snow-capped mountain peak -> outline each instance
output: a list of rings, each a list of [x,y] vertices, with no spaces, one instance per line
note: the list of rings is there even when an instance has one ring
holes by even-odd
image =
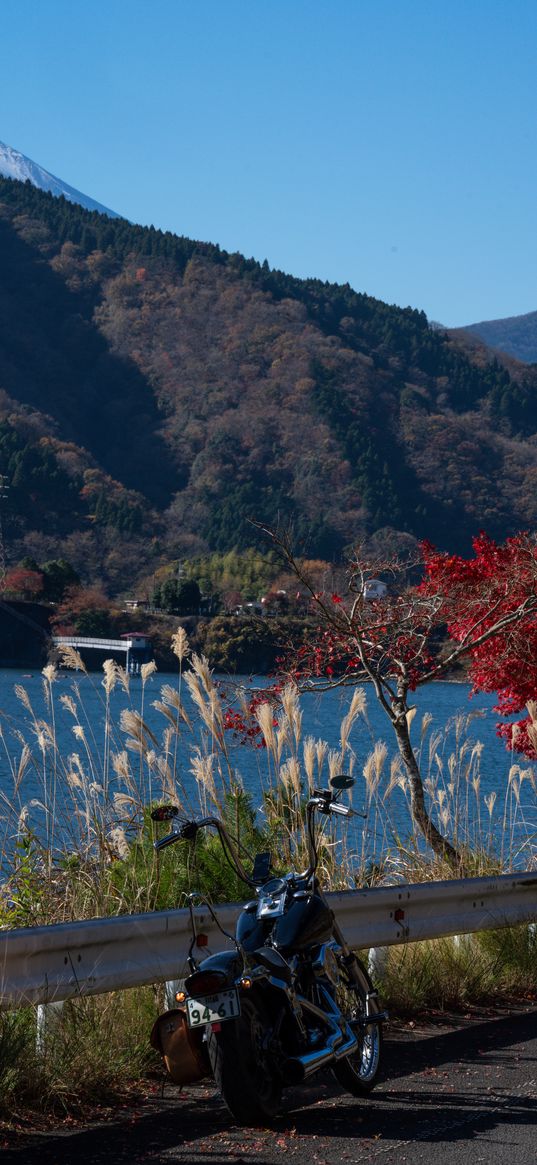
[[[121,216],[57,178],[42,167],[20,152],[5,144],[0,141],[0,176],[16,179],[23,181],[29,180],[33,185],[58,197],[62,196],[90,210],[105,214],[113,218]]]

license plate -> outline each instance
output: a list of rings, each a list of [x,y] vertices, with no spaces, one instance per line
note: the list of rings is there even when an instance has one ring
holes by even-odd
[[[240,1005],[238,991],[234,988],[230,988],[209,996],[203,996],[199,998],[187,998],[186,1002],[188,1027],[194,1027],[234,1019],[240,1015]]]

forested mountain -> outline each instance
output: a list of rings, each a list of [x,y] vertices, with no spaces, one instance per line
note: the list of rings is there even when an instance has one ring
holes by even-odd
[[[491,347],[501,350],[511,355],[520,361],[528,363],[537,363],[537,311],[521,315],[494,320],[484,321],[469,326],[463,330],[475,334]]]
[[[87,582],[101,579],[111,591],[121,591],[168,559],[249,546],[256,536],[247,518],[294,525],[295,537],[314,556],[335,560],[356,539],[372,539],[378,544],[424,536],[453,550],[467,547],[470,536],[482,526],[497,537],[537,523],[537,375],[512,361],[508,368],[481,350],[429,327],[424,312],[393,307],[343,286],[296,278],[213,246],[99,215],[22,183],[0,179],[0,468],[10,486],[4,515],[10,563],[30,555],[40,562],[61,553]]]

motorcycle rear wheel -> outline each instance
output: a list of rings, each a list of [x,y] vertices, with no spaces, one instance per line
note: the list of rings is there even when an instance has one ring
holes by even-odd
[[[354,1096],[368,1095],[375,1086],[380,1067],[383,1039],[381,1024],[373,1024],[360,1028],[353,1028],[359,1040],[358,1050],[349,1056],[335,1062],[332,1067],[333,1073],[340,1085]],[[351,1022],[366,1015],[366,997],[374,989],[367,972],[360,961],[356,960],[346,982],[343,977],[335,992],[336,1001],[344,1017]],[[378,1010],[377,1000],[372,1000],[372,1009]]]
[[[229,1110],[238,1123],[248,1125],[264,1124],[276,1115],[280,1107],[282,1089],[271,1068],[265,1042],[271,1025],[262,1000],[256,995],[241,995],[241,1015],[237,1020],[223,1023],[219,1032],[209,1028],[207,1047],[210,1062],[215,1081]]]

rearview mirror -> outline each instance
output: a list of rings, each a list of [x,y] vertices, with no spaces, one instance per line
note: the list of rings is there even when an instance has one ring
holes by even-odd
[[[178,815],[179,811],[178,807],[169,804],[156,807],[151,812],[151,820],[157,822],[161,822],[171,820]]]
[[[345,774],[338,774],[331,778],[330,779],[330,785],[335,789],[342,790],[350,788],[355,784],[355,780],[352,776]]]

